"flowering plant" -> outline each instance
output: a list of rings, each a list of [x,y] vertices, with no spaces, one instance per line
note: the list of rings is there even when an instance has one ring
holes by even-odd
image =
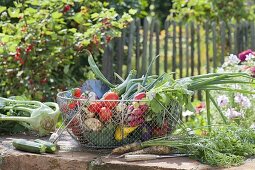
[[[77,86],[80,80],[87,78],[86,75],[87,56],[82,53],[82,49],[87,49],[92,52],[94,56],[101,54],[104,47],[112,38],[120,36],[121,29],[125,28],[132,19],[131,15],[136,12],[132,9],[120,16],[113,8],[109,8],[108,4],[97,0],[67,0],[36,0],[14,1],[14,6],[7,7],[5,6],[0,6],[0,76],[1,80],[0,87],[1,96],[19,95],[23,94],[31,98],[38,100],[47,100],[55,98],[56,92],[70,87]]]
[[[215,99],[218,106],[221,111],[229,121],[233,121],[243,126],[248,127],[252,125],[255,120],[255,113],[254,115],[255,107],[251,104],[255,102],[255,97],[253,94],[245,93],[240,93],[239,90],[253,91],[255,85],[251,84],[241,83],[239,84],[234,84],[228,85],[224,84],[223,86],[238,90],[235,92],[231,91],[217,91],[213,92],[213,96]],[[239,56],[231,54],[223,64],[219,69],[218,67],[218,72],[228,72],[233,73],[244,72],[249,74],[253,77],[255,77],[255,53],[250,49],[237,54]],[[216,114],[214,121],[218,121]],[[240,80],[245,78],[241,78]]]

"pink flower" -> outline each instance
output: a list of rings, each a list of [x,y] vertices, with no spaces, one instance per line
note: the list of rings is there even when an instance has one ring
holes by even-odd
[[[198,104],[195,108],[195,112],[198,113],[199,113],[205,110],[206,104],[205,106],[205,102],[202,102]]]
[[[255,78],[255,67],[251,67],[250,70],[251,76]]]
[[[247,49],[249,50],[246,50],[238,54],[238,56],[241,61],[241,62],[245,61],[247,56],[249,56],[249,54],[253,54],[254,53],[251,49]]]

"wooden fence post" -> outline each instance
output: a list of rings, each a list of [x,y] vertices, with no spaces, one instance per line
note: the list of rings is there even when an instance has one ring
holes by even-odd
[[[141,22],[139,18],[137,19],[136,20],[136,35],[135,33],[136,37],[136,65],[137,75],[139,78],[141,74],[140,67],[140,28],[141,30],[140,26],[140,22]]]
[[[176,22],[173,22],[173,37],[172,41],[173,45],[173,49],[172,62],[172,72],[174,72],[173,77],[175,80],[176,76]]]
[[[143,46],[142,61],[142,74],[145,75],[147,66],[147,48],[148,32],[148,22],[147,18],[144,19],[143,32]]]
[[[135,29],[135,21],[133,21],[133,23],[132,21],[129,29],[129,33],[128,46],[128,50],[127,65],[127,71],[126,75],[128,75],[130,71],[132,66],[132,62],[131,57],[132,59],[133,45],[133,40],[134,42],[133,37]]]
[[[168,66],[168,43],[169,33],[168,28],[169,30],[170,23],[167,19],[164,24],[165,35],[164,44],[164,72],[167,72]]]
[[[180,22],[179,25],[179,63],[180,77],[181,79],[183,76],[183,57],[182,42],[182,22]]]
[[[159,55],[159,56],[156,60],[156,65],[155,70],[157,75],[159,75],[160,69],[159,71],[160,65],[160,23],[158,19],[155,24],[156,41],[156,56]]]

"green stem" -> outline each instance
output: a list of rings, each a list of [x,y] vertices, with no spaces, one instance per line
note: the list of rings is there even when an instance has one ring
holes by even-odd
[[[207,115],[207,119],[208,129],[210,133],[211,131],[211,121],[210,106],[210,102],[209,95],[210,95],[208,90],[205,91],[206,95],[206,105]]]
[[[91,68],[93,72],[96,76],[98,78],[107,85],[111,88],[117,87],[116,86],[109,82],[105,77],[97,66],[91,54],[89,52],[88,62],[90,66],[90,68]]]
[[[208,95],[209,93],[209,97],[212,102],[220,114],[222,118],[224,123],[227,124],[227,122],[226,118],[217,104],[209,92]]]
[[[158,54],[157,56],[153,58],[153,59],[150,63],[146,73],[144,79],[142,83],[142,87],[143,85],[144,87],[147,80],[148,75],[152,67],[152,65],[154,62],[159,56]]]

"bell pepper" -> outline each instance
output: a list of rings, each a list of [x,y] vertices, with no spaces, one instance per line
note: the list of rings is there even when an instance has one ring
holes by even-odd
[[[115,140],[120,141],[124,139],[138,127],[139,126],[133,127],[126,127],[118,126],[115,131]]]

